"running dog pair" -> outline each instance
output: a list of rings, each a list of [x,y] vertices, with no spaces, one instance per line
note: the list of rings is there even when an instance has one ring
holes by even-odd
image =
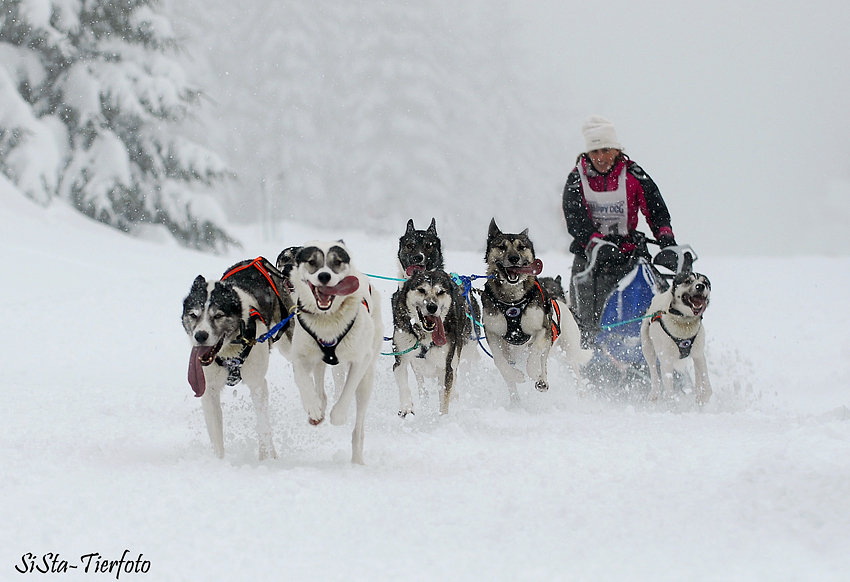
[[[440,413],[447,414],[461,355],[476,355],[474,346],[467,347],[476,335],[473,322],[480,320],[480,308],[467,289],[466,291],[445,271],[441,246],[434,218],[427,230],[417,230],[412,219],[407,224],[405,233],[399,240],[398,260],[400,273],[404,281],[392,297],[392,305],[394,329],[393,338],[395,361],[393,369],[399,390],[400,402],[399,416],[404,417],[415,412],[408,380],[408,367],[412,368],[421,396],[425,394],[425,377],[436,378],[441,386],[440,395]]]
[[[184,302],[183,325],[193,344],[189,367],[189,381],[197,397],[201,397],[206,424],[216,455],[223,458],[224,452],[220,393],[225,385],[234,385],[243,379],[249,388],[256,412],[260,459],[276,457],[268,415],[268,392],[266,379],[270,345],[277,342],[280,352],[293,363],[295,379],[310,423],[316,425],[324,420],[327,402],[324,386],[325,365],[343,366],[345,379],[341,393],[330,414],[331,423],[338,425],[345,422],[352,398],[356,397],[357,409],[352,441],[352,462],[362,464],[365,414],[374,383],[374,368],[382,339],[380,297],[370,286],[367,278],[354,267],[344,243],[340,242],[312,242],[300,247],[285,250],[278,259],[279,269],[263,258],[237,264],[218,281],[207,282],[199,275]],[[266,339],[265,334],[295,312],[295,317],[274,337]],[[269,347],[257,348],[257,339],[269,341]]]
[[[578,326],[568,308],[558,279],[538,278],[543,264],[536,256],[527,229],[519,234],[504,234],[492,220],[488,234],[486,256],[488,278],[482,294],[483,312],[466,288],[466,292],[444,271],[440,243],[433,220],[427,230],[416,230],[411,219],[399,243],[398,257],[401,273],[408,278],[393,297],[394,343],[396,358],[394,370],[399,389],[402,417],[414,412],[407,377],[407,366],[412,367],[421,391],[424,375],[435,376],[442,380],[441,412],[446,414],[461,351],[477,349],[470,341],[477,338],[477,324],[481,322],[497,368],[508,385],[511,402],[518,402],[517,384],[525,381],[525,375],[515,366],[519,362],[541,391],[548,390],[547,361],[552,345],[558,345],[576,372],[590,357],[590,351],[580,349]]]

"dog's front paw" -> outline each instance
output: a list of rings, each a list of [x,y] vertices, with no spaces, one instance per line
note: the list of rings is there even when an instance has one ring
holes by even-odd
[[[542,380],[538,380],[535,384],[535,388],[541,392],[547,392],[549,387],[547,382]]]
[[[330,419],[331,423],[335,426],[339,426],[345,423],[347,419],[347,411],[337,403],[332,409],[330,415]]]
[[[302,403],[305,410],[307,412],[309,424],[315,426],[320,424],[325,418],[326,400],[311,396],[306,399],[302,398]]]
[[[407,406],[403,407],[402,408],[398,413],[399,417],[403,418],[403,419],[410,415],[412,416],[415,415],[412,405],[411,406]]]
[[[305,410],[307,411],[309,424],[315,426],[319,425],[324,420],[325,414],[324,408],[320,406],[318,402],[312,406],[305,406]]]

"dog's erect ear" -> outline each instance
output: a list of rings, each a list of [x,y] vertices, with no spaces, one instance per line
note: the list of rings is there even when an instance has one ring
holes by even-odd
[[[198,275],[194,281],[192,286],[192,290],[201,289],[206,290],[207,284],[206,280],[202,275]]]
[[[562,285],[562,279],[561,275],[557,275],[559,276],[556,276],[555,281],[560,285]]]
[[[436,222],[435,218],[432,218],[432,220],[428,229],[427,230],[430,234],[437,235],[436,228]]]
[[[693,261],[693,257],[691,253],[685,251],[683,265],[681,273],[688,273],[692,272]]]
[[[524,236],[527,237],[528,235],[529,229],[527,228],[520,233],[520,236]]]
[[[501,234],[501,232],[495,221],[495,218],[492,218],[489,226],[488,235],[488,240],[490,240]]]
[[[415,228],[413,219],[409,219],[407,223],[406,230],[405,234],[410,234],[415,231]]]

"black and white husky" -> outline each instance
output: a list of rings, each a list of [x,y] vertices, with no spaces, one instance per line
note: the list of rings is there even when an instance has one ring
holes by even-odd
[[[424,394],[424,377],[436,377],[442,388],[440,395],[440,414],[448,414],[449,403],[462,350],[470,341],[473,331],[468,303],[464,299],[461,287],[443,270],[417,270],[392,297],[393,320],[394,324],[393,341],[395,355],[394,372],[399,391],[400,401],[399,415],[404,418],[414,410],[408,379],[408,366],[412,367],[419,389],[420,395]]]
[[[444,264],[441,246],[441,242],[436,230],[436,222],[433,217],[427,230],[419,230],[415,228],[413,219],[409,219],[405,232],[399,240],[398,257],[401,278],[406,278],[421,270],[440,270],[444,268]]]
[[[686,271],[676,275],[669,290],[654,297],[647,312],[651,317],[644,319],[641,325],[641,347],[649,368],[652,386],[649,396],[649,400],[657,400],[663,387],[666,396],[670,398],[674,394],[673,371],[681,371],[689,357],[693,362],[695,379],[695,398],[698,405],[705,405],[712,394],[705,357],[705,332],[702,319],[710,299],[711,284],[703,274]],[[658,369],[660,364],[660,378]]]
[[[482,292],[482,319],[488,344],[492,348],[494,363],[508,385],[511,402],[518,402],[517,384],[525,382],[525,375],[514,366],[522,362],[529,377],[535,381],[535,387],[540,391],[548,391],[547,366],[549,353],[554,341],[559,340],[569,363],[575,370],[588,360],[589,353],[579,347],[580,332],[574,318],[564,302],[549,296],[537,279],[543,268],[541,260],[536,257],[527,229],[517,234],[503,233],[492,219],[489,227],[485,257],[488,279]]]
[[[337,242],[308,242],[296,253],[294,270],[290,274],[297,306],[290,358],[293,364],[295,380],[310,423],[316,426],[325,419],[327,400],[324,384],[324,373],[327,365],[344,367],[345,380],[337,401],[330,413],[330,422],[336,426],[345,423],[352,398],[356,398],[356,418],[352,438],[352,463],[363,464],[364,425],[366,411],[374,385],[375,365],[383,339],[379,294],[371,286],[367,277],[354,267],[345,243]]]
[[[256,412],[260,460],[278,457],[274,447],[268,412],[268,388],[266,379],[270,346],[276,338],[287,343],[292,332],[290,325],[274,338],[268,338],[266,345],[258,344],[256,340],[288,316],[292,304],[288,295],[283,290],[283,277],[269,261],[261,257],[251,261],[243,261],[233,266],[217,281],[207,281],[199,274],[183,304],[182,324],[192,343],[188,375],[189,382],[196,396],[201,398],[206,425],[216,456],[224,457],[223,424],[220,394],[225,385],[232,386],[242,381],[248,386]]]

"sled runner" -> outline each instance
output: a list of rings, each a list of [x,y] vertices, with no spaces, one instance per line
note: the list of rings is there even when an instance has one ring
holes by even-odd
[[[592,387],[610,396],[644,395],[650,390],[649,371],[641,349],[640,327],[654,296],[669,289],[669,282],[677,273],[690,270],[696,255],[689,245],[670,246],[660,251],[653,257],[647,248],[647,243],[658,244],[636,231],[632,236],[637,246],[629,258],[628,269],[604,301],[595,335],[589,347],[594,351],[593,357],[583,370],[583,374]],[[603,242],[593,249],[587,268],[576,276],[577,285],[595,285],[600,271],[596,268],[601,247],[614,243]],[[677,379],[677,384],[683,389],[691,382],[684,376]]]

